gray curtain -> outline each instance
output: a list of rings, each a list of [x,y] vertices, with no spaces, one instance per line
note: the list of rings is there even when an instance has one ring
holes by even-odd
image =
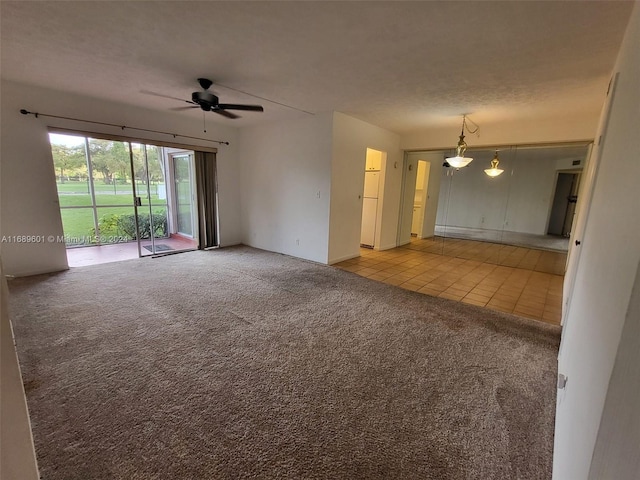
[[[195,175],[197,195],[198,218],[199,228],[199,249],[211,248],[219,246],[219,239],[217,225],[217,188],[216,165],[216,157],[215,153],[195,151]]]

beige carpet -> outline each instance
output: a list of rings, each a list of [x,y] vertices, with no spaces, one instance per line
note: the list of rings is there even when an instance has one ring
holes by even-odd
[[[316,479],[547,479],[551,476],[558,328],[443,299],[434,298],[376,282],[326,266],[244,247],[76,268],[62,273],[10,281],[12,311],[42,479],[224,479],[247,478]]]

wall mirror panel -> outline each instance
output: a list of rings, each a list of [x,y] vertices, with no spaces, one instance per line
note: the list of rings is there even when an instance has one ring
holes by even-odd
[[[445,158],[454,154],[451,150],[412,152],[406,153],[404,192],[398,243],[407,247],[460,258],[563,275],[582,171],[587,161],[590,145],[584,142],[577,144],[566,144],[469,148],[466,154],[474,159],[468,166],[457,169],[447,165]],[[498,151],[499,167],[504,172],[493,178],[485,173]],[[427,167],[428,177],[421,176],[423,162]]]

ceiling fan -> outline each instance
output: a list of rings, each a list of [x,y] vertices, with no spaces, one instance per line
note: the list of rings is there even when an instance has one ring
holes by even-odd
[[[192,105],[185,107],[178,107],[173,110],[179,110],[195,108],[199,108],[205,111],[210,111],[232,119],[240,118],[240,116],[226,110],[237,110],[263,112],[264,108],[260,105],[232,104],[227,104],[219,103],[219,98],[208,90],[213,84],[211,80],[204,78],[198,78],[198,82],[203,90],[194,92],[192,94],[191,100],[183,100]]]

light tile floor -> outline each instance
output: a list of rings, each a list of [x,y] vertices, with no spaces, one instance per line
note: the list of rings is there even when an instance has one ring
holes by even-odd
[[[408,245],[385,251],[377,251],[362,248],[360,257],[339,263],[334,266],[371,279],[426,294],[489,308],[555,324],[560,324],[564,265],[566,261],[566,253],[545,251],[483,242],[436,237],[423,240],[414,239]]]
[[[78,267],[139,258],[137,241],[128,242],[97,246],[77,247],[67,249],[67,259],[69,267]],[[161,244],[168,246],[174,251],[188,250],[197,248],[197,242],[176,235],[166,238],[156,239],[156,245]],[[142,250],[143,256],[152,256],[152,252],[146,250]],[[150,245],[150,240],[143,240],[142,245]]]

